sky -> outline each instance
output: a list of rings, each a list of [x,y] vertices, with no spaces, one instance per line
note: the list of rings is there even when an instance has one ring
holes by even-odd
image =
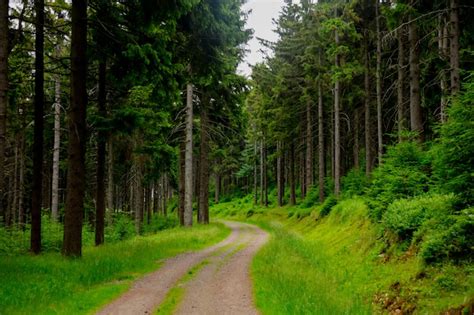
[[[283,0],[249,0],[243,7],[244,11],[252,10],[252,11],[248,18],[246,27],[254,30],[253,38],[249,42],[247,46],[248,52],[244,60],[239,67],[238,72],[248,76],[252,73],[249,64],[253,65],[258,62],[263,61],[264,55],[260,50],[265,48],[259,43],[257,37],[270,41],[275,41],[278,39],[278,35],[272,31],[276,28],[272,23],[272,19],[277,19],[284,2]]]

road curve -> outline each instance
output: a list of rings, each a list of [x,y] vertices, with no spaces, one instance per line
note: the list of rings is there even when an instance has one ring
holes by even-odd
[[[268,239],[268,234],[254,225],[230,221],[221,221],[226,225],[231,228],[232,232],[226,239],[213,246],[197,252],[191,252],[179,255],[167,260],[160,269],[136,281],[132,288],[97,313],[101,315],[110,314],[118,315],[145,314],[152,314],[164,300],[167,294],[189,270],[203,261],[208,259],[209,263],[197,274],[195,279],[186,284],[186,293],[182,302],[178,307],[177,314],[258,314],[252,300],[252,288],[249,273],[249,269],[252,258],[258,250]]]

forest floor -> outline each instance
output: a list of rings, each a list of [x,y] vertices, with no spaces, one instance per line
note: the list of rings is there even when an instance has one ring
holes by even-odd
[[[98,314],[151,314],[155,309],[158,314],[170,313],[185,314],[257,314],[252,297],[252,286],[250,278],[250,268],[252,260],[258,249],[264,245],[268,239],[268,234],[254,225],[227,221],[222,222],[232,230],[229,237],[217,244],[201,251],[182,254],[167,260],[160,269],[135,282],[131,289],[116,300],[101,310]]]

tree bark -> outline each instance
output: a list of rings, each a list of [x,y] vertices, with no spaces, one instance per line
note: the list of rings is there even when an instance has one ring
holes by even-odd
[[[418,40],[419,42],[418,31],[416,22],[411,22],[409,26],[410,58],[409,57],[410,67],[410,120],[411,130],[417,133],[418,139],[423,142],[423,129],[422,112],[420,96],[420,82],[419,45]]]
[[[334,93],[334,156],[334,179],[335,183],[334,192],[337,197],[340,193],[340,184],[341,158],[340,135],[340,94],[341,90],[340,83],[339,79],[336,79]],[[335,60],[335,67],[338,68],[340,67],[340,59],[339,55],[336,55]],[[337,29],[335,32],[335,40],[336,46],[339,45],[339,35]]]
[[[9,37],[8,22],[9,0],[0,0],[0,216],[6,217],[5,211],[5,160],[6,134],[6,119],[8,96],[8,57]]]
[[[313,130],[312,126],[313,122],[312,119],[311,102],[308,101],[306,111],[306,169],[305,173],[306,177],[306,185],[305,193],[309,190],[313,184]]]
[[[199,199],[199,214],[198,218],[200,223],[207,224],[209,223],[209,155],[209,125],[208,110],[207,105],[203,102],[201,110],[201,132],[200,155],[200,176]]]
[[[377,46],[376,67],[376,83],[377,115],[377,133],[378,145],[377,149],[378,155],[378,162],[379,166],[382,162],[383,148],[383,139],[382,108],[382,52],[382,46],[380,24],[380,18],[379,7],[380,5],[378,0],[377,0],[375,5],[376,17]]]
[[[290,195],[290,205],[296,205],[296,196],[295,169],[295,149],[293,141],[291,144],[289,158],[290,156],[289,163],[289,175]]]
[[[264,205],[264,149],[263,140],[261,140],[260,143],[260,204],[263,205]]]
[[[450,0],[450,49],[451,78],[451,91],[452,95],[456,95],[460,89],[460,74],[459,43],[459,36],[460,32],[459,27],[459,0]]]
[[[114,203],[114,174],[113,170],[114,164],[114,158],[113,141],[109,134],[107,138],[108,145],[107,152],[107,178],[108,176],[107,185],[107,207],[109,212],[114,212],[115,208]]]
[[[187,88],[186,116],[186,130],[185,163],[185,187],[184,210],[184,225],[188,227],[192,226],[193,220],[193,138],[193,87],[191,83],[187,83]]]
[[[181,227],[182,226],[184,226],[184,213],[185,191],[185,143],[181,142],[180,146],[179,159],[179,194],[178,215]]]
[[[278,202],[278,207],[282,207],[284,203],[284,194],[285,190],[284,177],[284,161],[283,150],[281,141],[277,141],[277,180]]]
[[[220,197],[220,193],[221,179],[220,174],[216,172],[215,177],[215,192],[214,201],[217,205],[219,203]]]
[[[448,103],[448,98],[449,90],[447,77],[446,73],[447,69],[442,68],[440,74],[440,87],[441,91],[440,112],[440,119],[441,123],[445,123],[447,120],[446,111]],[[439,40],[438,38],[439,52],[440,56],[443,61],[446,61],[449,55],[448,42],[449,35],[448,33],[448,29],[445,17],[440,16],[439,19]]]
[[[258,201],[258,160],[257,153],[258,149],[257,146],[257,142],[255,139],[254,146],[254,204],[257,205]]]
[[[34,116],[34,133],[33,156],[33,180],[32,193],[31,216],[31,250],[35,255],[41,252],[41,219],[42,197],[42,185],[43,175],[42,171],[43,165],[43,155],[44,103],[44,0],[35,0],[35,26],[36,30],[35,43],[35,94],[34,101],[35,105]]]
[[[324,181],[325,175],[325,169],[324,134],[324,109],[322,89],[322,84],[321,79],[318,79],[318,149],[319,157],[318,155],[319,172],[318,177],[319,175],[319,199],[321,203],[324,201],[325,196],[324,192],[325,180]]]
[[[364,85],[365,93],[365,102],[364,106],[365,110],[365,143],[366,175],[369,176],[373,168],[372,159],[372,152],[371,129],[371,118],[370,97],[371,99],[370,90],[370,73],[369,52],[368,43],[369,39],[367,35],[365,37],[365,61]]]
[[[398,124],[398,137],[400,143],[403,139],[403,133],[406,129],[405,110],[405,97],[404,92],[405,70],[405,61],[404,28],[400,27],[397,32],[398,46],[398,61],[397,72],[398,76],[397,81],[397,102]]]
[[[359,155],[360,148],[359,139],[360,130],[359,126],[360,122],[360,115],[359,108],[355,108],[354,113],[354,145],[353,149],[354,169],[359,170],[360,166]]]
[[[68,167],[66,204],[64,222],[64,231],[63,254],[67,256],[81,256],[82,252],[82,226],[84,211],[85,177],[85,154],[86,132],[87,90],[86,91],[87,71],[87,1],[72,0],[72,29],[71,52],[71,101],[68,116],[69,120]]]
[[[105,185],[105,174],[106,152],[107,134],[103,126],[100,126],[97,135],[97,159],[96,182],[96,210],[95,233],[95,245],[97,246],[104,243],[105,207],[106,209],[105,196],[106,192]],[[106,113],[106,60],[101,60],[99,64],[98,93],[98,110],[99,116],[103,119],[105,119]]]
[[[53,221],[58,221],[59,215],[59,173],[60,151],[61,121],[60,123],[61,113],[61,79],[59,74],[55,78],[55,93],[54,116],[54,135],[53,154],[52,177],[52,185],[51,190],[52,190],[51,213]],[[57,48],[56,47],[58,58],[60,54],[60,49],[59,44]]]

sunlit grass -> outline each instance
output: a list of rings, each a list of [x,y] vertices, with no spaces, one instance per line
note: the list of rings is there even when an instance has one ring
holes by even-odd
[[[320,206],[308,208],[298,206],[266,209],[259,206],[254,206],[251,198],[246,198],[213,206],[213,215],[255,222],[272,233],[271,241],[256,255],[252,267],[252,276],[257,307],[265,314],[366,314],[382,312],[381,295],[393,300],[398,297],[405,307],[414,306],[417,314],[436,314],[453,307],[460,306],[474,296],[474,275],[472,265],[455,265],[447,264],[427,267],[415,252],[407,253],[395,248],[387,248],[382,239],[382,228],[368,219],[366,203],[361,199],[355,198],[343,200],[333,207],[329,215],[323,218],[319,216]],[[392,256],[387,260],[389,254],[382,254],[385,248]]]
[[[163,259],[186,251],[200,249],[222,240],[230,233],[229,229],[220,224],[212,224],[208,226],[197,226],[190,229],[183,229],[179,228],[163,231],[151,236],[133,238],[133,239],[99,247],[85,247],[82,259],[67,259],[56,253],[49,253],[36,257],[24,255],[0,257],[0,314],[49,314],[53,313],[66,314],[90,313],[126,290],[134,279],[148,272],[158,269]]]

